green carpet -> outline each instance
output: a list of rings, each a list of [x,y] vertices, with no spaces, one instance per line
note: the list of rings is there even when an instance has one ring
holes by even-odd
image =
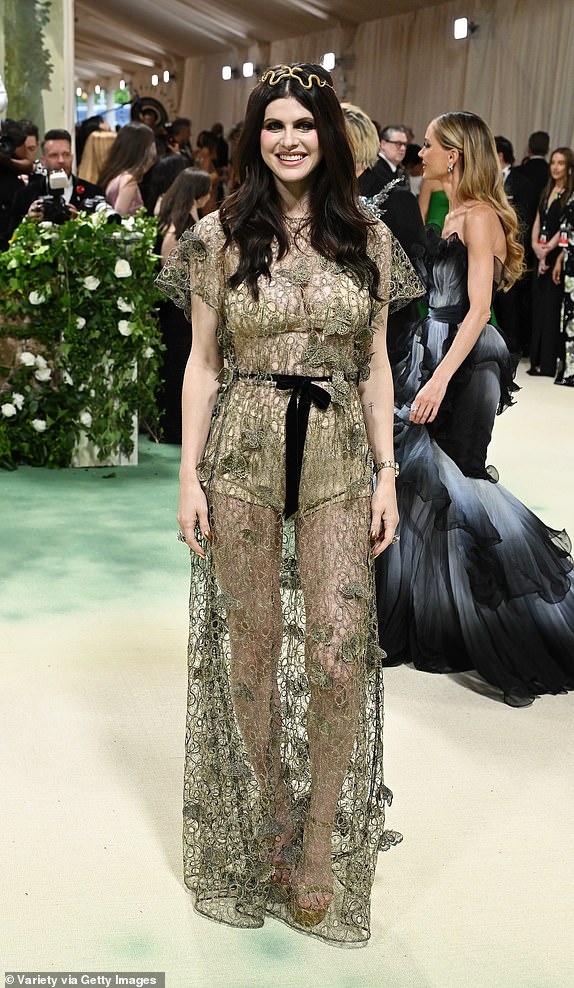
[[[31,605],[36,616],[43,613],[64,614],[136,597],[143,599],[182,590],[182,578],[187,584],[188,568],[181,558],[187,551],[176,541],[179,446],[159,445],[140,438],[139,466],[53,470],[23,467],[13,472],[0,471],[1,535],[2,552],[0,617],[16,620],[29,616]]]

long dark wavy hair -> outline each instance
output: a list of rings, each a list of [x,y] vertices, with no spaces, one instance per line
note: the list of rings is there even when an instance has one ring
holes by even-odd
[[[104,189],[116,177],[124,172],[130,172],[138,182],[152,165],[154,160],[151,151],[155,139],[153,131],[145,124],[137,122],[133,122],[122,127],[111,147],[107,157],[99,173],[98,184]]]
[[[329,73],[320,65],[308,63],[294,63],[290,66],[279,66],[267,71],[250,95],[238,148],[238,168],[241,185],[221,206],[220,217],[227,244],[237,244],[240,257],[238,268],[228,281],[233,289],[245,281],[256,299],[258,295],[257,282],[260,276],[270,277],[273,240],[277,241],[279,260],[288,251],[288,238],[280,199],[273,176],[261,156],[260,137],[267,106],[277,99],[293,97],[313,115],[322,156],[315,172],[310,201],[309,234],[311,246],[322,256],[338,263],[362,285],[367,285],[372,298],[378,298],[379,274],[377,266],[367,253],[368,232],[372,223],[358,204],[354,161],[347,137],[343,114]]]
[[[211,188],[211,177],[207,172],[193,168],[186,168],[178,176],[162,197],[158,220],[158,230],[164,235],[172,224],[174,226],[176,239],[180,238],[185,230],[193,223],[189,212],[195,201],[207,195]]]

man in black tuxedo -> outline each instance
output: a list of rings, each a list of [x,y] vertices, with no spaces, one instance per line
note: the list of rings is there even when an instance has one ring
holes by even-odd
[[[71,136],[68,131],[61,129],[54,129],[47,132],[42,143],[41,165],[46,169],[48,173],[62,169],[67,175],[67,183],[63,193],[63,199],[70,208],[71,217],[75,217],[82,208],[84,201],[95,196],[103,196],[102,189],[98,186],[79,178],[72,173],[72,164],[73,158]],[[30,177],[28,184],[24,186],[14,201],[13,210],[13,228],[28,214],[40,220],[43,216],[41,209],[33,209],[34,203],[49,191],[44,174],[35,174]]]
[[[411,261],[421,257],[424,252],[426,241],[425,232],[417,200],[410,190],[408,179],[405,172],[406,183],[393,184],[381,208],[381,217],[399,242]],[[371,198],[379,193],[388,185],[401,177],[400,164],[405,156],[407,145],[407,133],[398,125],[383,128],[380,143],[381,151],[375,164],[360,175],[358,181],[360,195]],[[417,303],[413,302],[389,316],[387,328],[387,347],[392,368],[403,357],[410,323],[417,318]]]
[[[368,197],[374,196],[386,185],[397,178],[401,179],[400,185],[410,191],[408,177],[402,165],[408,145],[407,133],[401,125],[388,125],[381,129],[380,140],[380,149],[378,158],[374,165],[363,172],[359,179],[359,190],[361,195]]]
[[[549,151],[550,140],[548,132],[533,132],[530,136],[528,142],[528,156],[518,169],[531,183],[534,187],[538,203],[543,190],[548,181],[549,175],[549,166],[545,158]]]
[[[520,242],[525,249],[525,257],[527,268],[524,276],[507,292],[498,292],[494,301],[495,317],[508,340],[512,350],[527,355],[529,351],[531,331],[531,316],[530,295],[533,258],[531,246],[531,233],[536,213],[538,199],[534,186],[521,170],[513,167],[515,158],[511,141],[501,136],[496,136],[495,142],[504,180],[504,187],[509,201],[516,213],[520,224]]]

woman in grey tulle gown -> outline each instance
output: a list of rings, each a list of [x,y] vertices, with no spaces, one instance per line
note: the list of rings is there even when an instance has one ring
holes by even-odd
[[[571,580],[570,542],[565,533],[551,530],[498,482],[496,472],[486,466],[486,456],[496,413],[512,402],[513,362],[501,332],[489,322],[493,291],[512,285],[521,274],[522,250],[516,239],[516,216],[506,200],[492,134],[475,114],[460,112],[440,115],[428,127],[421,155],[427,177],[441,180],[451,204],[441,236],[431,229],[423,273],[428,292],[429,316],[414,329],[410,353],[395,370],[396,410],[395,442],[401,469],[397,490],[401,522],[401,545],[378,563],[378,606],[380,635],[390,664],[413,661],[416,667],[433,673],[476,669],[511,706],[528,706],[538,694],[574,689],[574,593]],[[541,463],[532,465],[542,483]]]

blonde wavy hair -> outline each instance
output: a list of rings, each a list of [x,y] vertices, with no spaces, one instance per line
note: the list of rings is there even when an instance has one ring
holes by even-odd
[[[378,133],[372,120],[360,107],[347,103],[341,103],[341,108],[343,112],[348,141],[353,155],[356,171],[363,171],[371,166],[376,162],[380,148],[380,143]]]
[[[432,123],[433,129],[440,144],[446,150],[456,150],[460,153],[461,176],[456,195],[460,201],[475,200],[489,204],[499,217],[506,237],[507,251],[501,286],[506,291],[520,278],[524,270],[524,250],[519,241],[519,221],[507,198],[493,134],[485,122],[477,115],[462,110],[439,115]]]

